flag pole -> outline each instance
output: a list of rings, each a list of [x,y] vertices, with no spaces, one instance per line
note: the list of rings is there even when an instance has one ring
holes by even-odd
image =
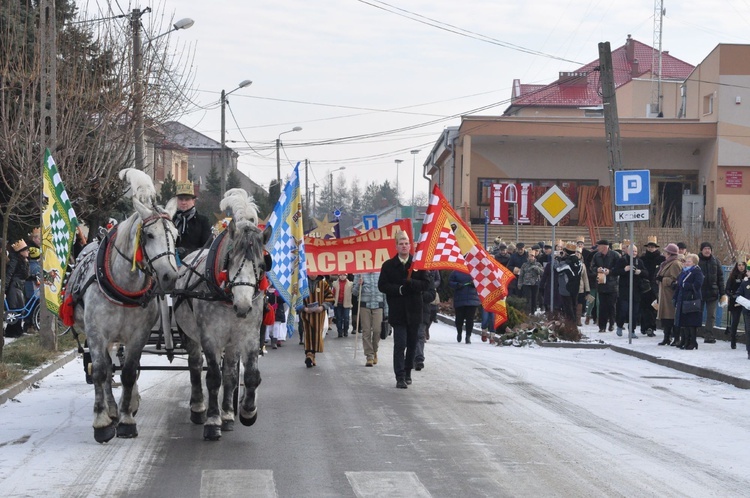
[[[357,304],[357,318],[355,326],[355,331],[359,330],[359,326],[361,313],[361,292],[363,281],[360,275],[360,282],[358,294],[359,298]],[[355,338],[354,358],[356,361],[357,352],[358,340]],[[364,334],[359,334],[362,335]]]

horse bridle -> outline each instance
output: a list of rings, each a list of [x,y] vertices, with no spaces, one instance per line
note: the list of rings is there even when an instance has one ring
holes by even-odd
[[[142,236],[140,239],[140,245],[149,270],[149,274],[156,273],[153,267],[153,263],[159,259],[166,256],[172,256],[176,257],[176,240],[171,235],[167,223],[172,220],[169,215],[165,213],[157,213],[141,221],[142,223],[141,230],[143,230],[159,221],[161,221],[163,225],[167,244],[167,249],[153,257],[149,257],[147,250],[146,243]]]
[[[224,291],[230,294],[232,293],[232,288],[240,286],[249,286],[255,288],[255,296],[260,293],[258,286],[265,270],[259,270],[253,258],[248,258],[247,254],[252,248],[253,241],[246,249],[239,267],[231,279],[228,278]],[[253,282],[238,280],[244,267],[247,262],[252,266],[255,282]],[[223,269],[220,271],[228,271],[230,256],[233,248],[231,245],[227,248],[227,252],[224,259]]]

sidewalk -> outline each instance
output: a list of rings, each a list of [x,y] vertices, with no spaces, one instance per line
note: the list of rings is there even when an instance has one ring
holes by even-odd
[[[542,343],[541,347],[588,348],[598,348],[607,347],[616,352],[628,355],[686,373],[730,384],[742,389],[750,389],[750,362],[745,344],[738,342],[736,350],[732,350],[728,341],[722,330],[715,329],[714,335],[717,340],[715,344],[704,344],[702,336],[698,338],[698,349],[688,351],[669,346],[658,346],[663,338],[663,331],[656,331],[656,337],[648,337],[636,331],[637,338],[629,342],[626,332],[620,338],[613,332],[599,333],[596,325],[585,325],[579,328],[584,336],[584,340],[578,343],[567,342],[563,343]],[[453,325],[453,317],[438,315],[440,321]],[[481,331],[475,326],[475,333],[480,335]]]

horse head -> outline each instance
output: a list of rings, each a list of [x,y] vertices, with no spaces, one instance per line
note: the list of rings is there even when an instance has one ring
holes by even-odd
[[[176,249],[177,230],[174,225],[170,213],[155,204],[149,207],[139,201],[137,197],[133,197],[133,204],[140,219],[140,223],[134,223],[131,227],[131,232],[134,240],[134,244],[138,244],[134,251],[139,264],[156,279],[157,285],[164,292],[170,292],[174,290],[178,274],[178,270],[175,253]]]
[[[233,308],[238,317],[243,318],[247,316],[253,308],[253,301],[263,292],[258,288],[265,269],[265,261],[263,255],[263,249],[270,236],[270,228],[262,231],[256,226],[258,217],[256,205],[243,189],[232,189],[227,192],[219,205],[222,210],[231,210],[233,218],[226,230],[223,259],[227,273],[227,289],[231,291]]]

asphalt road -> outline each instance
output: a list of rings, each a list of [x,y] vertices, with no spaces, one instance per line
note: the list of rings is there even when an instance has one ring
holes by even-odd
[[[262,357],[258,423],[249,428],[238,424],[215,443],[202,440],[202,427],[189,423],[187,373],[144,371],[140,379],[142,401],[138,417],[140,437],[101,445],[93,442],[91,407],[93,393],[74,364],[53,381],[64,383],[45,399],[49,405],[43,428],[17,406],[3,406],[0,415],[12,423],[0,431],[0,486],[4,496],[102,496],[189,497],[196,496],[319,497],[686,496],[743,496],[750,487],[746,470],[750,461],[743,444],[750,439],[750,425],[745,418],[750,401],[749,391],[679,372],[607,350],[572,350],[541,348],[496,348],[475,340],[473,345],[458,344],[449,325],[434,325],[424,372],[413,372],[414,384],[405,390],[396,389],[391,364],[392,339],[381,342],[380,365],[366,368],[360,347],[354,358],[354,337],[328,340],[315,368],[306,369],[302,349],[295,341]],[[19,406],[35,413],[35,399],[46,387],[44,381],[36,392],[19,396]]]

